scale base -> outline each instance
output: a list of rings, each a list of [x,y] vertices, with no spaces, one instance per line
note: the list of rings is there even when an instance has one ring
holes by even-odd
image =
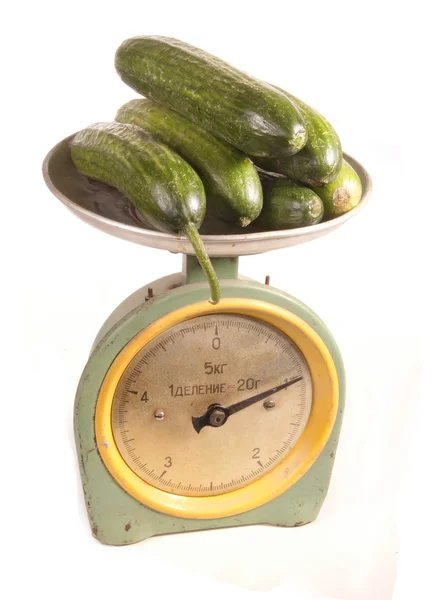
[[[124,301],[105,322],[97,337],[79,384],[76,398],[74,421],[78,457],[84,495],[93,535],[103,544],[120,545],[132,544],[155,535],[256,524],[266,524],[287,527],[297,527],[310,523],[316,519],[327,493],[341,426],[344,403],[344,373],[341,355],[331,334],[319,317],[306,306],[288,294],[264,284],[238,277],[238,259],[219,259],[215,265],[221,284],[222,297],[249,298],[275,304],[297,315],[308,323],[322,338],[333,358],[339,378],[339,406],[336,421],[329,439],[321,454],[306,474],[284,493],[268,503],[243,513],[219,519],[191,519],[178,517],[158,512],[142,504],[123,490],[113,478],[103,463],[97,448],[94,427],[96,403],[100,387],[110,365],[121,350],[139,331],[160,317],[181,307],[209,299],[209,288],[194,257],[186,257],[183,272],[165,277],[141,288]]]

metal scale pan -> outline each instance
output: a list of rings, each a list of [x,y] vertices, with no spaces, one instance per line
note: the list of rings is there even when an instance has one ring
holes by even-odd
[[[176,253],[194,254],[192,247],[186,238],[150,229],[138,219],[137,213],[127,198],[110,186],[88,179],[77,172],[70,156],[70,145],[75,133],[60,142],[47,154],[43,164],[43,173],[45,181],[51,191],[68,209],[85,222],[102,231],[131,242]],[[237,228],[208,216],[199,230],[210,257],[223,257],[251,255],[304,243],[322,236],[336,229],[361,211],[369,200],[372,186],[370,176],[360,163],[344,152],[344,156],[360,176],[362,187],[362,198],[357,207],[340,217],[308,227],[276,231],[261,231],[253,224],[245,228]]]

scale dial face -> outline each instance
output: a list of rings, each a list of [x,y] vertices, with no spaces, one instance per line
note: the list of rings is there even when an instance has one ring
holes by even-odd
[[[338,402],[338,379],[332,357],[318,334],[305,322],[291,312],[261,301],[240,298],[223,300],[215,306],[204,302],[182,307],[157,319],[143,329],[121,349],[108,370],[99,391],[95,416],[96,443],[104,463],[115,480],[134,498],[157,511],[186,518],[219,518],[245,512],[276,498],[299,480],[319,456],[328,439],[335,421]]]
[[[121,377],[113,400],[112,425],[114,439],[122,457],[132,471],[148,483],[162,490],[188,496],[212,496],[238,489],[259,478],[272,469],[290,453],[305,427],[311,410],[312,394],[311,378],[306,361],[297,346],[283,333],[267,323],[241,315],[221,314],[200,316],[174,326],[145,345],[130,362]],[[219,406],[229,409],[241,402],[246,403],[240,409],[226,416]],[[287,388],[271,391],[287,382],[292,382]],[[271,390],[270,396],[259,397]]]

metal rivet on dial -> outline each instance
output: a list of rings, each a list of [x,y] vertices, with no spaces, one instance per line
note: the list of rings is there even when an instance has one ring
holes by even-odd
[[[154,412],[154,416],[156,420],[163,420],[165,416],[164,410],[158,409]]]

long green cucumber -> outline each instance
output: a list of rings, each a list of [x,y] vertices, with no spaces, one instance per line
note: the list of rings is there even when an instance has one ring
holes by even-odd
[[[360,179],[355,171],[347,161],[343,159],[340,172],[334,181],[324,186],[311,186],[323,202],[325,218],[326,220],[337,217],[353,209],[360,201],[362,194],[362,188]]]
[[[314,191],[287,178],[260,173],[260,177],[263,188],[263,209],[259,218],[255,221],[263,230],[281,230],[315,225],[321,221],[324,213],[322,201]]]
[[[115,123],[96,123],[80,131],[72,141],[71,154],[74,164],[80,173],[108,184],[117,188],[133,203],[144,222],[162,231],[177,234],[184,234],[189,238],[198,259],[209,280],[212,302],[217,303],[220,297],[219,283],[214,270],[198,232],[205,215],[206,203],[204,188],[199,177],[189,164],[174,151],[154,139],[145,131],[134,125]]]
[[[196,124],[248,154],[255,156],[281,156],[295,154],[305,145],[307,137],[299,112],[290,100],[283,93],[272,86],[242,72],[225,62],[198,48],[173,38],[154,36],[142,36],[125,40],[116,51],[115,68],[124,82],[141,94],[179,113]]]
[[[122,106],[117,112],[116,121],[135,124],[147,131],[154,137],[174,150],[196,170],[204,185],[207,203],[207,208],[212,207],[217,215],[227,221],[245,226],[258,217],[262,207],[262,187],[256,169],[251,160],[238,150],[180,115],[148,99],[135,99]]]
[[[342,161],[342,149],[339,137],[333,127],[322,115],[300,100],[281,89],[277,88],[289,98],[298,109],[303,119],[303,123],[308,135],[307,143],[303,149],[296,154],[286,157],[254,158],[254,162],[265,170],[281,174],[310,185],[325,185],[334,180],[340,172]]]

